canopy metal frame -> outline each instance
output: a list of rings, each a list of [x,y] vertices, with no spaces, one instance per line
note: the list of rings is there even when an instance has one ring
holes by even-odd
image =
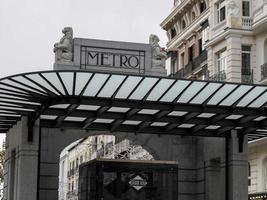
[[[266,137],[267,117],[267,87],[262,85],[194,80],[177,79],[173,78],[139,75],[81,71],[67,70],[63,71],[48,71],[25,73],[0,79],[0,132],[8,132],[23,116],[27,116],[29,120],[29,127],[33,126],[38,118],[42,127],[57,128],[65,128],[119,132],[132,132],[136,134],[142,133],[164,135],[200,136],[207,137],[229,137],[229,130],[237,130],[241,142],[246,134],[250,141]],[[32,132],[31,127],[29,131],[29,140],[32,140]]]

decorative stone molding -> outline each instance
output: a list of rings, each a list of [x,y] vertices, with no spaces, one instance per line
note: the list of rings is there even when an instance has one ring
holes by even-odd
[[[155,67],[161,67],[165,68],[165,62],[167,58],[167,53],[161,48],[159,44],[158,44],[160,40],[159,39],[157,35],[151,34],[149,40],[149,44],[151,45],[152,51],[152,68]]]
[[[54,48],[53,50],[55,54],[55,63],[58,64],[72,64],[73,56],[73,29],[70,27],[65,27],[62,31],[62,32],[64,35],[60,40],[60,42],[54,44]]]

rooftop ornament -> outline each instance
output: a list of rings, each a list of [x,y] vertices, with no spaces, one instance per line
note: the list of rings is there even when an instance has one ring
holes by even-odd
[[[62,31],[62,32],[64,35],[60,40],[59,42],[54,44],[54,48],[53,50],[55,54],[55,63],[58,64],[72,64],[73,52],[73,29],[70,27],[65,27]]]
[[[165,62],[167,58],[167,53],[162,49],[158,43],[160,41],[158,36],[153,34],[151,34],[149,40],[149,44],[151,45],[152,51],[152,67],[161,67],[165,68]]]

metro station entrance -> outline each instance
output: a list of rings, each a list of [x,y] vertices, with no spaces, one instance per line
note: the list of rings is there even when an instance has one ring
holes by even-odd
[[[79,200],[89,200],[87,199],[96,200],[149,200],[177,200],[178,194],[178,166],[176,162],[160,161],[133,161],[117,160],[97,159],[84,164],[80,166],[79,181]]]
[[[178,200],[200,200],[204,199],[223,200],[247,199],[247,141],[261,138],[266,136],[267,118],[267,87],[260,85],[178,79],[164,76],[165,71],[151,47],[161,48],[156,45],[103,41],[77,38],[71,41],[74,49],[68,54],[67,58],[74,58],[66,63],[57,64],[54,71],[33,72],[16,75],[0,79],[0,132],[7,132],[7,153],[4,196],[6,200],[35,200],[43,200],[58,199],[59,154],[69,144],[79,139],[92,135],[107,134],[118,135],[128,138],[142,146],[158,161],[168,160],[179,163],[177,187]],[[123,177],[127,179],[125,190],[129,191],[129,198],[135,187],[141,187],[146,183],[152,187],[147,192],[155,196],[163,186],[153,180],[165,179],[159,175],[151,176],[152,171],[136,173],[137,168],[133,167],[128,172],[125,167],[120,174],[107,167],[100,176],[106,192],[100,191],[100,195],[111,195]],[[117,66],[107,67],[109,59],[118,54],[135,58],[138,63],[138,68],[130,69],[124,66]],[[103,56],[103,66],[99,66],[97,59],[93,66],[90,59],[96,59],[98,54],[92,54],[100,49]],[[142,198],[146,194],[145,190],[140,190],[138,198]],[[169,188],[168,199],[173,199],[172,193],[173,188]],[[153,187],[158,187],[157,192],[152,194]],[[115,196],[119,194],[123,196],[121,191],[117,191]],[[157,42],[159,38],[151,37]],[[105,177],[105,170],[109,175]],[[119,165],[114,169],[120,169]],[[162,198],[159,194],[156,198]]]

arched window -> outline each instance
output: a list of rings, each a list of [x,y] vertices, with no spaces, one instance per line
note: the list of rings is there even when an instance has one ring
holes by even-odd
[[[182,21],[182,28],[183,30],[186,26],[186,23],[184,19]]]
[[[200,13],[204,12],[205,11],[207,7],[205,1],[203,0],[200,4]]]

